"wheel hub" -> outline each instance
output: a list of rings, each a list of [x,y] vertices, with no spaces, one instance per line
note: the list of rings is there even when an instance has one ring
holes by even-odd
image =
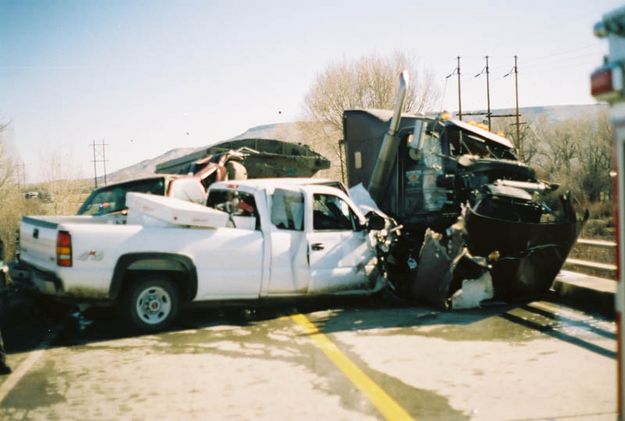
[[[136,302],[136,310],[139,317],[145,322],[149,324],[156,324],[160,323],[168,317],[172,306],[171,299],[168,292],[163,288],[159,286],[154,286],[156,287],[147,288],[140,293]]]
[[[161,304],[159,299],[155,296],[151,296],[148,298],[147,305],[147,310],[154,313],[159,311],[161,307]]]

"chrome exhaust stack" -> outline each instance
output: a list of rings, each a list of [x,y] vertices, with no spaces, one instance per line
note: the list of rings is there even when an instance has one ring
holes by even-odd
[[[369,183],[368,190],[372,198],[378,205],[382,202],[389,183],[392,169],[396,158],[399,144],[399,139],[396,135],[398,129],[405,100],[409,78],[408,72],[405,70],[400,74],[393,116],[388,130],[384,137],[372,175]]]

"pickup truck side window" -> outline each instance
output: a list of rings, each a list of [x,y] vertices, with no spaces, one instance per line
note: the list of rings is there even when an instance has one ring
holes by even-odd
[[[357,217],[352,211],[347,203],[337,196],[322,194],[315,194],[313,205],[313,229],[320,231],[330,230],[333,231],[356,231],[360,230],[360,224]]]
[[[303,231],[304,211],[304,199],[302,193],[280,189],[276,189],[272,195],[271,216],[271,223],[279,229],[299,231]]]
[[[256,222],[256,229],[260,229],[260,222],[258,217],[256,203],[253,195],[249,193],[230,190],[211,190],[207,199],[206,206],[211,208],[229,213],[233,216],[254,217]]]

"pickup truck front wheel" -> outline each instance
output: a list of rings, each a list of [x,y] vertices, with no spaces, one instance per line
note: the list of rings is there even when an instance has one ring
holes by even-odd
[[[133,327],[137,328],[142,331],[153,332],[162,330],[169,326],[176,316],[179,308],[179,294],[178,289],[174,283],[165,276],[154,275],[141,278],[129,284],[123,298],[122,309],[126,317]]]

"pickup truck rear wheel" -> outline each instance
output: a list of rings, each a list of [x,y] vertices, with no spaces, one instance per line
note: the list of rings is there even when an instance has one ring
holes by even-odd
[[[143,331],[152,332],[162,330],[169,326],[176,316],[179,308],[179,291],[175,284],[167,277],[160,275],[151,275],[136,280],[128,285],[122,304],[122,310],[133,327]]]

